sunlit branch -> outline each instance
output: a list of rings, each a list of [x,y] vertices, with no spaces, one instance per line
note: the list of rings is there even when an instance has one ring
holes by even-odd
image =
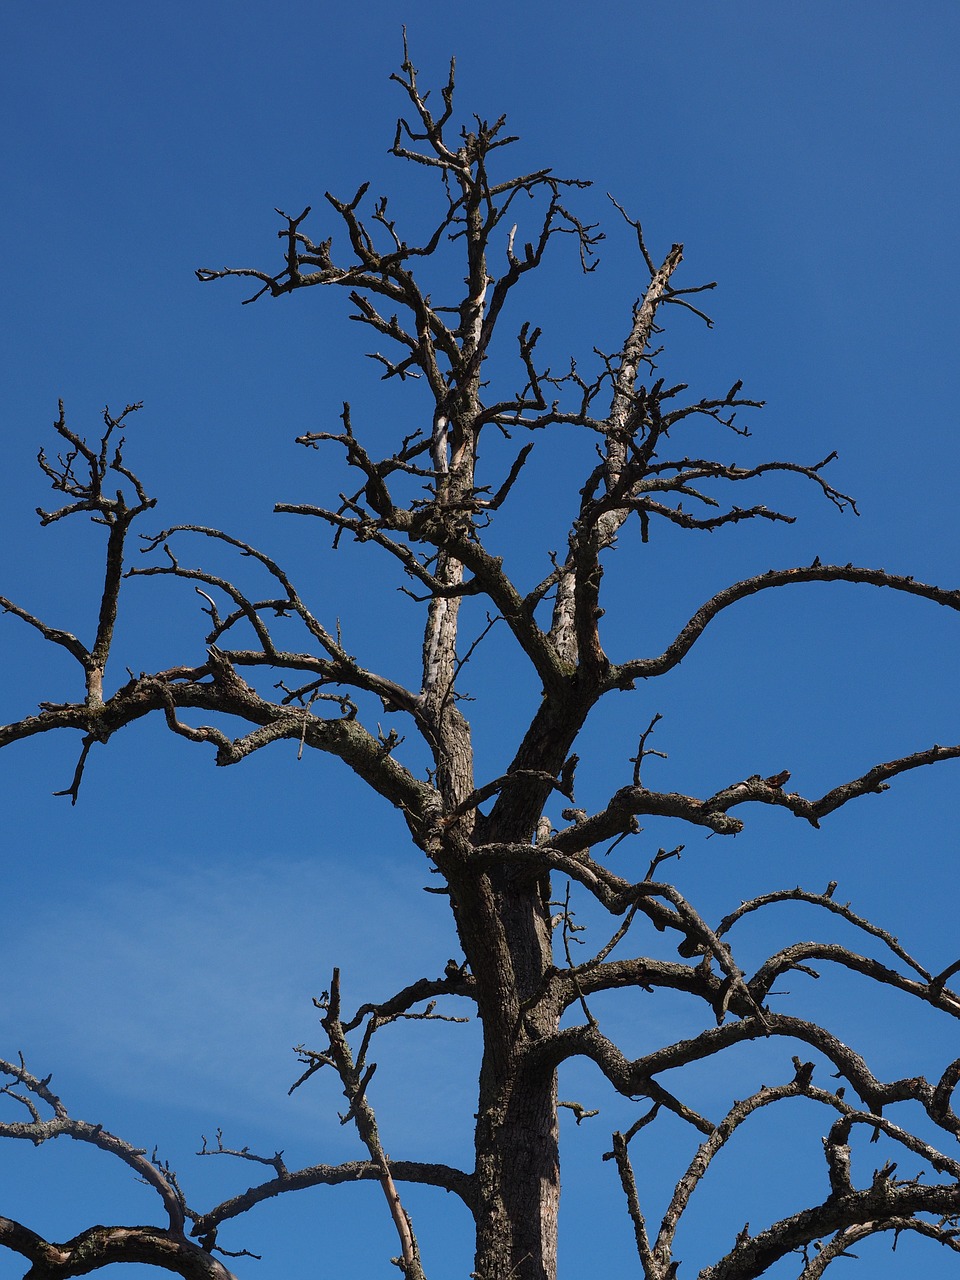
[[[117,1263],[135,1263],[162,1268],[180,1275],[186,1280],[236,1280],[235,1275],[206,1249],[185,1239],[171,1231],[149,1226],[130,1227],[97,1225],[86,1229],[66,1242],[49,1242],[19,1223],[0,1216],[0,1245],[20,1254],[32,1264],[27,1274],[31,1280],[63,1280]]]
[[[0,1089],[0,1096],[6,1096],[19,1103],[28,1114],[29,1120],[0,1122],[0,1137],[25,1140],[37,1145],[62,1136],[93,1146],[115,1157],[130,1168],[159,1195],[167,1215],[170,1232],[182,1237],[184,1222],[184,1204],[178,1187],[156,1164],[146,1157],[146,1153],[105,1130],[103,1126],[72,1118],[62,1101],[50,1088],[50,1075],[41,1080],[27,1070],[22,1058],[18,1064],[0,1060],[0,1078],[9,1077]],[[49,1109],[51,1118],[42,1119],[41,1105]]]

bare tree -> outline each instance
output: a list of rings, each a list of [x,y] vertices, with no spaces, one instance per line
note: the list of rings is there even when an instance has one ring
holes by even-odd
[[[736,779],[709,796],[651,790],[643,775],[656,719],[639,732],[636,754],[603,806],[590,814],[576,805],[577,738],[600,699],[676,668],[719,614],[752,595],[812,581],[883,586],[957,611],[960,593],[875,569],[815,562],[739,580],[700,604],[660,655],[610,657],[602,630],[604,565],[629,523],[645,543],[659,520],[693,531],[790,516],[762,505],[740,507],[721,498],[724,488],[782,471],[814,486],[839,509],[853,504],[825,478],[830,459],[740,466],[691,455],[680,442],[691,420],[710,418],[736,434],[738,410],[757,407],[737,382],[722,395],[691,400],[656,374],[657,336],[668,306],[702,316],[698,295],[713,285],[677,286],[682,246],[654,257],[637,222],[621,207],[648,278],[617,351],[596,353],[595,372],[551,372],[538,357],[539,328],[520,326],[514,363],[488,364],[508,299],[559,239],[569,241],[588,271],[601,234],[571,208],[584,182],[541,169],[503,178],[497,153],[511,145],[503,117],[454,130],[454,65],[435,111],[407,54],[396,80],[408,102],[391,153],[432,176],[439,209],[430,235],[409,243],[384,199],[325,197],[350,252],[307,234],[309,209],[283,219],[281,269],[199,270],[201,281],[237,277],[255,282],[252,300],[321,285],[346,289],[357,319],[387,348],[373,353],[385,378],[426,388],[431,417],[383,458],[362,443],[345,404],[340,428],[300,435],[303,447],[339,451],[353,480],[330,506],[278,503],[276,510],[318,522],[390,559],[424,614],[420,687],[367,668],[274,558],[217,528],[183,523],[144,539],[155,559],[129,567],[129,532],[155,503],[126,460],[123,433],[136,405],[106,417],[102,438],[92,446],[59,415],[59,454],[38,459],[62,505],[40,513],[42,524],[86,515],[106,532],[103,587],[92,645],[1,596],[1,605],[80,666],[85,690],[75,703],[42,702],[38,712],[0,729],[0,746],[63,728],[83,735],[75,774],[62,794],[76,803],[90,751],[139,718],[156,713],[176,736],[212,749],[223,767],[283,739],[337,757],[400,814],[439,891],[448,896],[463,954],[441,972],[345,1014],[336,970],[319,1006],[324,1043],[301,1051],[300,1087],[323,1069],[338,1076],[365,1155],[348,1163],[289,1170],[282,1159],[205,1143],[204,1150],[261,1166],[262,1181],[205,1211],[193,1208],[173,1171],[100,1126],[77,1118],[23,1059],[0,1062],[16,1117],[0,1123],[0,1135],[40,1144],[65,1134],[122,1160],[158,1193],[160,1225],[95,1225],[67,1242],[46,1241],[27,1225],[0,1217],[0,1243],[27,1259],[31,1280],[57,1280],[119,1261],[148,1262],[188,1277],[229,1277],[219,1229],[267,1199],[314,1186],[364,1180],[380,1183],[399,1239],[397,1265],[410,1280],[423,1274],[414,1226],[403,1205],[402,1184],[422,1183],[460,1196],[476,1222],[476,1276],[486,1280],[554,1278],[559,1204],[558,1107],[586,1108],[557,1100],[557,1068],[573,1058],[589,1059],[618,1095],[640,1101],[636,1121],[611,1145],[645,1280],[676,1275],[675,1234],[719,1151],[762,1109],[800,1098],[825,1117],[821,1198],[758,1230],[745,1226],[701,1280],[748,1280],[797,1253],[802,1280],[812,1280],[867,1235],[912,1232],[960,1251],[960,1161],[934,1144],[960,1137],[952,1100],[960,1057],[935,1078],[880,1079],[856,1051],[818,1022],[773,1010],[767,997],[782,974],[830,965],[958,1018],[960,999],[946,984],[960,964],[931,973],[888,933],[824,891],[789,889],[744,902],[713,924],[662,874],[682,847],[656,852],[642,876],[618,873],[597,848],[620,845],[626,871],[640,819],[653,814],[724,837],[740,832],[752,805],[775,806],[815,827],[842,805],[883,790],[900,773],[960,756],[960,746],[926,746],[808,798],[789,789],[789,773]],[[373,1111],[374,1033],[396,1019],[458,1018],[457,1005],[476,1014],[483,1031],[472,1170],[387,1157]],[[579,431],[596,445],[562,554],[543,553],[542,579],[526,590],[484,533],[516,488],[532,449]],[[458,631],[463,598],[475,596],[504,627],[542,697],[500,776],[475,777],[471,726],[463,713],[463,669],[475,648]],[[209,618],[205,662],[106,680],[122,584],[131,576],[167,575],[193,585]],[[606,1035],[590,1004],[599,993],[632,988],[676,991],[703,1011],[703,1030],[631,1059]],[[884,962],[836,942],[784,945],[749,974],[730,945],[733,927],[746,916],[783,902],[801,902],[841,920],[887,954]],[[784,1073],[774,1085],[753,1081],[722,1117],[701,1115],[663,1074],[770,1036],[784,1038]],[[666,1112],[678,1117],[702,1138],[658,1222],[648,1219],[634,1176],[630,1143]],[[268,585],[253,588],[182,558],[187,536],[242,555]],[[601,943],[575,961],[573,894],[589,899],[611,919]],[[530,436],[498,475],[478,471],[481,433]],[[892,1159],[870,1173],[859,1167],[862,1133],[899,1150],[915,1174],[897,1178]],[[396,728],[385,733],[368,710],[379,702],[429,754],[426,771]],[[677,959],[656,958],[653,933],[675,939]],[[560,831],[545,812],[563,803]]]

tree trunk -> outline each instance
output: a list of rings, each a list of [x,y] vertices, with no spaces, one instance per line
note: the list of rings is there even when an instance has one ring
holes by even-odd
[[[528,1046],[557,1031],[560,1010],[548,987],[552,964],[549,878],[517,880],[516,873],[500,871],[468,876],[454,899],[462,941],[476,981],[479,1013],[485,1030],[476,1130],[477,1246],[474,1275],[481,1280],[556,1280],[559,1172],[556,1071],[525,1067]]]
[[[486,1054],[481,1077],[481,1103],[476,1134],[478,1207],[475,1276],[480,1280],[555,1280],[557,1264],[557,1230],[560,1186],[559,1177],[556,1071],[532,1075],[515,1071],[511,1078],[502,1079]]]

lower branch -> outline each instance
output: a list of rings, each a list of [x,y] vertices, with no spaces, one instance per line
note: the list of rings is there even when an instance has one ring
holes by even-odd
[[[778,1222],[754,1236],[741,1234],[733,1249],[721,1261],[700,1271],[700,1280],[755,1280],[788,1253],[802,1250],[814,1242],[838,1232],[854,1231],[850,1241],[879,1229],[890,1229],[879,1225],[895,1219],[916,1221],[915,1215],[925,1213],[954,1219],[960,1211],[960,1186],[922,1186],[914,1182],[898,1185],[892,1178],[892,1169],[878,1170],[871,1187],[841,1196],[831,1196],[820,1205]]]
[[[796,1017],[765,1011],[764,1020],[751,1016],[707,1030],[694,1037],[657,1050],[631,1062],[616,1046],[595,1027],[583,1025],[563,1029],[531,1048],[530,1054],[536,1066],[553,1068],[571,1057],[580,1056],[593,1060],[611,1084],[622,1096],[660,1098],[650,1087],[652,1077],[668,1070],[711,1057],[734,1045],[773,1035],[795,1039],[822,1053],[846,1079],[871,1112],[879,1114],[886,1105],[905,1100],[916,1100],[939,1127],[960,1138],[960,1120],[950,1111],[939,1106],[937,1090],[921,1076],[888,1082],[877,1080],[862,1057],[821,1026]]]
[[[920,1187],[919,1176],[906,1181],[893,1180],[896,1165],[890,1162],[874,1172],[870,1188],[857,1191],[850,1177],[850,1133],[855,1124],[886,1136],[954,1183],[926,1188],[942,1213],[951,1200],[960,1197],[957,1181],[960,1164],[912,1134],[880,1116],[854,1109],[843,1098],[843,1089],[835,1093],[812,1084],[814,1065],[794,1057],[795,1076],[789,1083],[773,1087],[764,1085],[750,1097],[734,1102],[724,1119],[708,1134],[677,1183],[652,1246],[647,1233],[627,1149],[630,1139],[656,1116],[656,1105],[626,1134],[613,1134],[614,1149],[603,1158],[616,1160],[636,1236],[639,1256],[647,1280],[671,1280],[678,1266],[673,1250],[678,1228],[692,1198],[726,1143],[757,1111],[787,1099],[804,1098],[840,1113],[823,1144],[832,1195],[817,1209],[803,1211],[752,1237],[747,1226],[738,1234],[733,1250],[716,1268],[702,1271],[700,1277],[723,1276],[728,1280],[740,1280],[764,1273],[778,1258],[799,1248],[807,1259],[807,1245],[817,1241],[816,1261],[808,1262],[800,1280],[818,1278],[829,1261],[843,1255],[848,1245],[879,1230],[916,1228],[947,1244],[958,1235],[949,1212],[950,1226],[932,1224],[910,1216],[906,1202],[892,1208],[889,1200]],[[825,1248],[820,1242],[824,1234],[837,1233]],[[924,1204],[913,1212],[928,1212]]]
[[[64,1243],[49,1242],[15,1221],[0,1216],[0,1244],[28,1259],[32,1265],[28,1274],[31,1280],[62,1280],[117,1263],[138,1263],[155,1266],[178,1274],[188,1280],[235,1280],[233,1273],[203,1248],[170,1231],[150,1226],[127,1227],[98,1225],[90,1228]]]
[[[283,1168],[276,1177],[249,1189],[225,1201],[205,1214],[196,1216],[190,1235],[213,1239],[219,1226],[224,1222],[240,1216],[257,1204],[285,1193],[323,1185],[353,1184],[360,1181],[379,1181],[382,1177],[382,1168],[371,1160],[346,1162],[339,1165],[314,1165],[290,1172]],[[472,1212],[475,1205],[472,1176],[450,1166],[403,1160],[390,1160],[389,1168],[395,1181],[432,1186],[456,1194]]]
[[[819,1280],[828,1265],[837,1258],[853,1256],[848,1252],[852,1246],[869,1237],[884,1232],[893,1231],[896,1236],[905,1231],[912,1231],[960,1253],[960,1244],[956,1227],[903,1216],[890,1216],[882,1219],[850,1226],[840,1231],[829,1242],[819,1242],[815,1256],[807,1262],[797,1280]]]
[[[661,793],[638,786],[623,787],[613,795],[605,809],[562,830],[540,849],[574,855],[596,844],[631,831],[633,819],[640,814],[674,817],[723,835],[738,834],[744,827],[743,820],[730,814],[727,810],[744,803],[759,803],[786,808],[795,816],[819,828],[819,820],[854,799],[887,790],[889,779],[907,771],[947,760],[960,759],[960,744],[938,745],[874,766],[861,776],[839,785],[814,801],[783,789],[783,783],[790,774],[766,778],[755,775],[724,788],[704,800],[678,793]]]
[[[51,1076],[41,1079],[27,1071],[22,1058],[18,1065],[0,1059],[0,1076],[11,1077],[0,1089],[0,1094],[15,1100],[30,1117],[26,1120],[0,1123],[0,1137],[26,1140],[38,1146],[47,1141],[63,1136],[88,1144],[116,1157],[133,1170],[142,1181],[153,1188],[160,1197],[169,1221],[169,1238],[183,1240],[185,1210],[182,1197],[175,1180],[148,1158],[143,1150],[106,1131],[102,1125],[96,1125],[71,1117],[60,1098],[49,1088]],[[47,1121],[41,1118],[40,1103],[51,1109],[53,1115]]]

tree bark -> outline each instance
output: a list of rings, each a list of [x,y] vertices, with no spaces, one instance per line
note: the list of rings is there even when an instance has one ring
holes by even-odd
[[[475,1139],[476,1160],[477,1234],[475,1276],[490,1280],[556,1280],[559,1179],[556,1070],[530,1063],[529,1048],[558,1030],[560,1007],[551,990],[552,957],[549,879],[500,869],[478,875],[468,867],[454,890],[453,900],[462,942],[477,984],[478,1011],[485,1032]]]
[[[475,1276],[485,1280],[555,1280],[557,1265],[557,1232],[560,1185],[559,1174],[556,1071],[534,1073],[517,1069],[514,1062],[506,1072],[499,1071],[487,1053],[481,1072],[481,1100],[476,1139],[476,1172],[478,1196]]]

